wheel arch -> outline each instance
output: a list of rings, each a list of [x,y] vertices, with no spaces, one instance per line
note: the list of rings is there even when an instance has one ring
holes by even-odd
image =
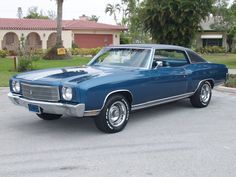
[[[214,88],[215,82],[213,78],[208,78],[210,79],[206,79],[202,80],[199,82],[197,87],[195,91],[194,90],[194,94],[199,88],[201,84],[205,82],[209,82],[211,86],[212,90]]]
[[[104,100],[103,105],[101,109],[101,111],[104,107],[107,101],[111,96],[119,94],[125,97],[129,103],[130,104],[130,108],[131,107],[133,100],[133,95],[131,91],[124,89],[122,90],[116,90],[111,92],[107,94]]]
[[[210,80],[205,80],[208,81],[211,85],[212,90],[213,89],[215,85],[215,83],[213,79],[208,79]]]

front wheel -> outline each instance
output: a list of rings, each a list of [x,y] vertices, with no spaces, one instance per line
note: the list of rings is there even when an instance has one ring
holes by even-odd
[[[104,107],[100,113],[95,119],[95,123],[97,128],[102,131],[106,133],[114,133],[122,131],[125,127],[127,123],[129,118],[130,106],[127,100],[124,96],[120,95],[116,95],[109,97]]]
[[[195,107],[202,108],[208,106],[209,103],[211,99],[212,93],[212,89],[211,84],[207,81],[204,82],[200,85],[198,89],[192,97],[190,97],[190,101],[193,106]]]
[[[36,114],[38,117],[44,120],[56,120],[60,118],[61,118],[62,115],[52,114],[42,113],[40,114]]]

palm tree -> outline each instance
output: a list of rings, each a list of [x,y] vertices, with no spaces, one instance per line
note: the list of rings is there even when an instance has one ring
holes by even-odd
[[[65,0],[56,0],[57,2],[57,35],[56,46],[62,46],[62,19],[63,9],[62,11],[63,7],[62,9],[63,5],[63,1]]]
[[[117,25],[118,23],[117,18],[117,14],[116,14],[118,10],[118,14],[120,12],[121,8],[120,4],[107,4],[105,11],[105,13],[109,13],[110,16],[114,15],[113,16],[116,23]]]
[[[58,54],[58,48],[65,48],[63,47],[62,38],[62,24],[63,4],[64,0],[56,0],[57,6],[57,30],[56,45],[53,47],[45,54],[44,59],[67,59],[71,58],[70,54],[65,50],[65,54]]]

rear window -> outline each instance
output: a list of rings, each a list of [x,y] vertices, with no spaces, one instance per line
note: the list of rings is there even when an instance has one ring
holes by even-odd
[[[205,60],[197,54],[191,51],[187,51],[188,54],[192,63],[196,63],[205,62],[207,61]]]

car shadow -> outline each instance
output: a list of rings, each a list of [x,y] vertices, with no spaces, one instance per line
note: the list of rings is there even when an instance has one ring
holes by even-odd
[[[148,118],[152,119],[153,117],[158,118],[162,118],[162,115],[165,115],[170,113],[174,113],[184,109],[193,109],[192,105],[190,104],[189,99],[183,99],[185,100],[180,100],[173,102],[159,105],[143,109],[131,112],[131,118],[133,122],[144,121]]]
[[[27,131],[28,133],[43,134],[57,134],[61,135],[68,134],[76,134],[80,135],[87,134],[85,135],[104,134],[98,130],[95,126],[94,122],[93,117],[78,118],[70,117],[62,117],[61,119],[52,121],[48,121],[40,120],[36,115],[28,117],[29,116],[25,117],[24,121],[19,124],[15,125],[18,129],[22,129],[19,131]],[[130,123],[134,124],[138,124],[142,125],[142,122],[147,121],[147,119],[153,119],[153,117],[160,119],[162,118],[162,115],[165,115],[171,112],[178,112],[178,110],[185,109],[192,109],[192,107],[189,102],[188,100],[182,100],[178,101],[153,107],[140,110],[132,112],[130,117],[131,121]]]

